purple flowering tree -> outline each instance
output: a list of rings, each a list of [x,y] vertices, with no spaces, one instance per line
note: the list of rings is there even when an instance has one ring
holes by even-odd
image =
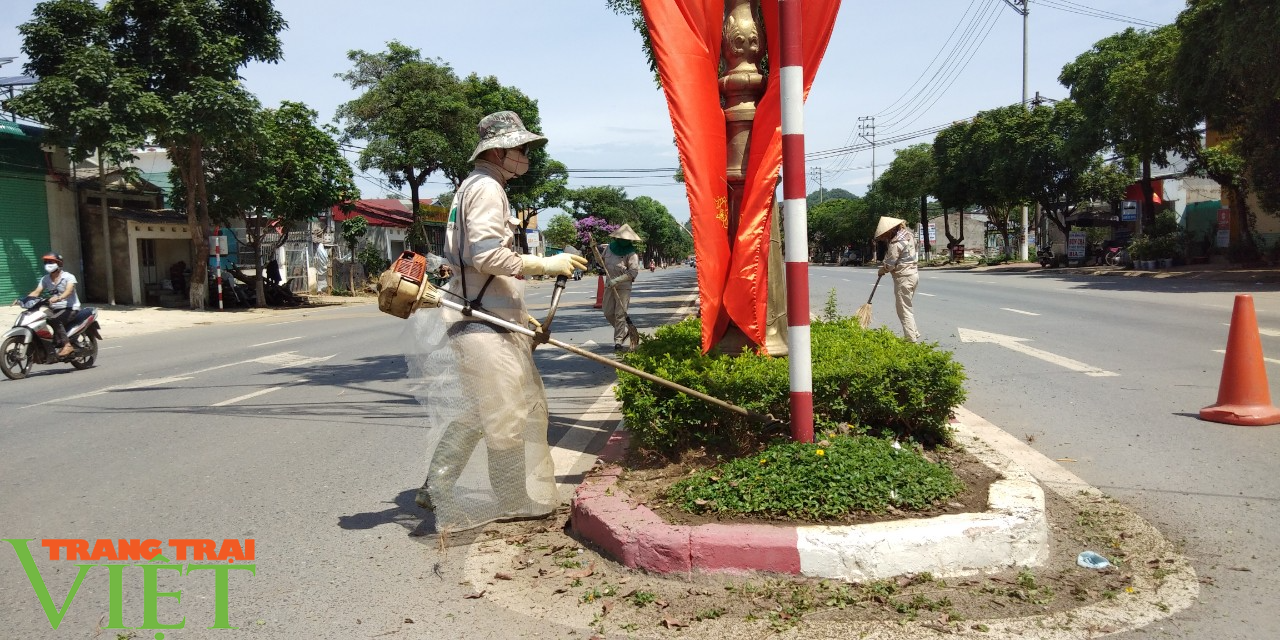
[[[581,244],[585,255],[590,256],[590,247],[608,242],[609,234],[618,229],[620,225],[612,224],[601,218],[592,216],[575,221],[575,228],[577,239]]]

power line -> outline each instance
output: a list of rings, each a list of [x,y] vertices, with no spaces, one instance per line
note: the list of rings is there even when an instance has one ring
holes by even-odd
[[[1047,7],[1074,14],[1126,23],[1148,28],[1158,28],[1163,25],[1117,13],[1096,8],[1066,0],[1037,0],[1037,3]]]

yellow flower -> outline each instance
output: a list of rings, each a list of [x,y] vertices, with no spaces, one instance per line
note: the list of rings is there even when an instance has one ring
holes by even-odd
[[[1126,587],[1125,591],[1130,594],[1135,593],[1135,588],[1130,586],[1131,587]]]
[[[767,463],[767,459],[763,458],[762,457],[759,461],[760,466],[761,465],[765,465]]]
[[[817,449],[816,452],[815,452],[817,456],[824,456],[826,452],[822,449]]]

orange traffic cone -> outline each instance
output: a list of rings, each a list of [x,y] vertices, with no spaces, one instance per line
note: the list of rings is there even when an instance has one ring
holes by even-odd
[[[605,279],[603,275],[599,275],[598,278],[598,284],[596,300],[593,308],[597,309],[601,309],[603,305],[603,295],[605,287]]]
[[[1280,423],[1280,409],[1272,405],[1252,297],[1246,294],[1236,295],[1229,334],[1217,403],[1200,411],[1200,417],[1204,420],[1244,426],[1260,426]]]

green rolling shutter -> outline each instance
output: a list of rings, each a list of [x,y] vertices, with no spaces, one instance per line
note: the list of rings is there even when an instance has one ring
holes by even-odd
[[[36,139],[23,139],[5,135],[0,137],[0,303],[6,303],[31,291],[36,285],[41,274],[39,257],[51,248],[43,154]]]

